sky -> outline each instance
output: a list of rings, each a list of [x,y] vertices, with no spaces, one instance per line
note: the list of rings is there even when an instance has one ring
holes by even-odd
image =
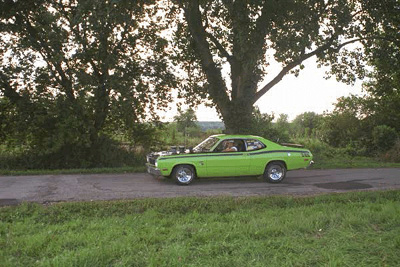
[[[262,113],[274,113],[276,118],[282,113],[288,114],[290,122],[299,114],[312,111],[321,114],[325,111],[332,111],[334,107],[333,105],[339,97],[355,94],[362,95],[362,81],[358,81],[353,85],[348,85],[344,83],[336,81],[335,77],[328,79],[324,79],[326,68],[318,68],[314,58],[312,58],[304,62],[305,68],[300,73],[298,77],[288,74],[276,85],[268,92],[259,99],[256,103]],[[214,108],[209,108],[201,105],[196,109],[196,113],[198,121],[219,121],[221,120]],[[172,121],[177,112],[176,104],[171,103],[170,110],[159,113],[163,121]],[[271,65],[271,78],[281,70],[277,63]],[[265,84],[269,80],[267,78]]]

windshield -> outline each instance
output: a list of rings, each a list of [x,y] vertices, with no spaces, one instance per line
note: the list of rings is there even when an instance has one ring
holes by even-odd
[[[219,141],[219,139],[214,137],[210,137],[208,138],[195,147],[193,149],[194,152],[210,152],[211,148]]]

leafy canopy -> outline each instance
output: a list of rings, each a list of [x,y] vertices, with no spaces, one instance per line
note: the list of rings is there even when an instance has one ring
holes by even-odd
[[[171,100],[170,87],[176,87],[176,81],[165,55],[167,43],[159,34],[165,27],[160,21],[157,8],[153,1],[100,1],[78,0],[56,1],[19,1],[5,0],[0,3],[0,96],[1,116],[8,118],[1,121],[1,136],[5,142],[17,141],[42,154],[60,153],[60,155],[73,154],[72,158],[77,158],[76,153],[94,163],[99,159],[101,146],[116,135],[123,134],[135,140],[139,123],[149,118],[157,118],[155,109],[165,107]]]
[[[189,80],[194,86],[182,87],[189,90],[188,94],[192,100],[194,94],[212,101],[221,115],[229,132],[241,132],[245,129],[251,129],[251,121],[253,106],[260,98],[290,73],[298,75],[303,66],[303,61],[315,56],[319,64],[331,66],[331,74],[337,75],[338,79],[350,83],[354,81],[356,77],[365,75],[361,49],[345,49],[350,44],[379,38],[388,39],[385,32],[379,31],[383,22],[378,16],[374,16],[374,10],[385,8],[393,8],[394,2],[389,1],[375,8],[373,1],[340,0],[336,1],[318,0],[297,1],[293,0],[251,0],[245,1],[223,0],[216,1],[206,0],[196,0],[190,1],[180,0],[176,2],[180,9],[173,9],[177,17],[176,43],[176,57],[188,74]],[[269,64],[274,61],[281,63],[281,70],[276,74],[270,74]]]

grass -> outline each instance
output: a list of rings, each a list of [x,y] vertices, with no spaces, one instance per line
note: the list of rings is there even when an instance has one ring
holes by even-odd
[[[0,169],[0,175],[12,175],[16,176],[23,175],[46,175],[69,174],[88,174],[111,173],[129,173],[146,172],[146,167],[144,164],[140,166],[121,167],[113,168],[101,168],[79,169],[71,169],[49,170],[10,170]]]
[[[327,169],[350,168],[400,168],[400,163],[388,162],[382,161],[378,159],[369,157],[351,157],[345,155],[341,157],[338,156],[330,158],[323,158],[319,160],[316,160],[315,164],[310,168],[315,169]]]
[[[386,162],[375,158],[365,157],[343,157],[339,158],[337,157],[330,159],[325,159],[318,163],[318,161],[314,166],[314,168],[326,169],[347,168],[400,168],[400,163],[392,162]]]
[[[26,203],[19,206],[0,208],[0,261],[2,266],[200,266],[400,266],[400,191],[365,192],[307,197],[193,198],[156,199],[110,202],[60,203],[47,206]]]

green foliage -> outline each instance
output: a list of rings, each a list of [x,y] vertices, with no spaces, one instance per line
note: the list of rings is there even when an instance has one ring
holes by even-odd
[[[395,144],[398,138],[398,135],[395,129],[390,127],[386,125],[379,125],[374,128],[372,132],[373,142],[377,150],[381,152],[385,152],[392,148]]]
[[[186,136],[184,132],[178,131],[178,122],[172,122],[168,123],[163,123],[161,128],[160,126],[155,135],[156,140],[153,144],[152,151],[169,150],[171,146],[185,146],[186,148],[193,147],[197,145],[202,141],[211,135],[218,134],[222,134],[222,128],[214,128],[217,127],[223,127],[223,124],[218,122],[213,123],[209,122],[203,124],[203,122],[195,122],[195,127],[190,127],[186,128]],[[201,131],[200,123],[205,129]],[[207,125],[212,128],[206,128]]]
[[[0,169],[0,175],[22,176],[25,175],[50,175],[73,174],[105,174],[110,173],[114,174],[123,173],[142,173],[146,171],[147,167],[143,164],[136,166],[114,167],[93,168],[67,169],[45,169],[23,170],[12,170]]]
[[[177,115],[175,127],[158,124],[155,109],[165,108],[172,98],[171,88],[179,88],[177,97],[185,97],[190,104],[198,104],[203,101],[215,106],[225,122],[227,132],[258,134],[274,141],[288,142],[293,136],[321,138],[331,146],[342,148],[354,155],[373,152],[374,138],[372,132],[375,126],[383,124],[400,131],[399,63],[398,6],[395,0],[379,2],[373,1],[286,1],[280,6],[268,1],[173,1],[167,6],[151,1],[104,1],[72,0],[57,2],[48,0],[34,1],[7,1],[0,2],[0,135],[2,166],[24,168],[52,168],[125,165],[130,163],[131,151],[126,151],[125,145],[146,151],[152,147],[162,147],[173,144],[195,145],[207,135],[198,129],[194,112],[190,109]],[[351,84],[357,76],[371,78],[364,84],[369,97],[349,97],[340,100],[335,111],[323,117],[312,113],[304,113],[291,124],[287,121],[287,116],[282,115],[273,123],[274,116],[253,112],[253,104],[289,73],[296,75],[305,67],[301,62],[315,55],[319,64],[331,66],[331,74]],[[282,64],[282,70],[265,85],[259,86],[269,72],[270,58],[266,54],[272,51],[275,60]],[[365,50],[345,50],[345,45],[361,40]],[[371,74],[365,72],[363,56],[375,68]],[[169,32],[174,32],[170,39],[162,37]],[[222,75],[221,69],[231,70],[227,75]],[[181,77],[172,74],[181,69]]]
[[[387,151],[381,155],[383,159],[384,160],[388,162],[395,162],[400,163],[400,139],[397,139],[397,141],[392,148],[391,148]]]
[[[364,89],[368,95],[362,99],[364,101],[361,105],[370,118],[374,125],[384,124],[396,129],[400,133],[400,37],[394,42],[389,44],[385,42],[377,41],[368,49],[369,53],[368,58],[373,69],[369,74],[369,80],[364,83]],[[397,23],[400,24],[400,19],[397,14]]]
[[[290,138],[290,134],[291,126],[288,120],[288,115],[286,114],[279,114],[279,116],[276,122],[273,126],[279,134],[279,140],[282,142],[289,142]]]
[[[352,114],[347,112],[343,113],[335,112],[330,114],[327,114],[324,119],[322,129],[322,134],[323,140],[332,146],[339,147],[345,147],[349,144],[360,141],[363,133],[360,120]]]
[[[361,48],[346,49],[348,45],[357,42],[367,43],[371,40],[380,40],[385,43],[392,38],[397,38],[396,27],[396,20],[391,20],[391,15],[396,14],[393,10],[399,10],[396,0],[385,1],[381,4],[374,4],[374,1],[302,1],[288,0],[279,5],[271,1],[200,1],[176,0],[177,5],[170,9],[176,20],[172,23],[175,32],[174,45],[176,49],[172,58],[186,73],[186,84],[194,83],[198,86],[181,86],[181,94],[191,101],[197,96],[202,99],[211,100],[219,112],[225,123],[228,133],[251,133],[253,105],[288,74],[298,75],[304,67],[303,61],[315,56],[320,65],[331,66],[331,75],[335,75],[337,79],[349,83],[354,83],[355,78],[366,76],[364,54]],[[274,76],[268,77],[272,58],[281,64],[283,69]],[[222,72],[223,68],[231,71],[226,75]],[[267,84],[260,84],[265,80],[270,80]],[[388,23],[382,28],[382,23]]]
[[[204,139],[206,134],[197,127],[194,128],[192,127],[186,129],[186,134],[177,130],[178,127],[176,122],[169,123],[164,123],[162,129],[158,130],[156,138],[157,140],[152,147],[153,151],[165,150],[169,150],[171,146],[178,146],[193,147],[199,143]]]
[[[13,170],[46,169],[62,169],[85,168],[121,167],[126,166],[135,166],[144,164],[145,157],[143,151],[132,150],[127,147],[123,147],[120,143],[110,139],[106,136],[99,137],[99,145],[96,146],[96,150],[93,151],[93,147],[82,146],[80,143],[71,143],[57,148],[51,147],[47,149],[33,150],[35,149],[25,149],[13,150],[4,146],[0,154],[0,169]]]
[[[360,151],[364,150],[367,155],[379,152],[384,159],[398,160],[397,153],[394,147],[398,135],[400,131],[400,42],[397,26],[400,22],[398,1],[391,0],[387,1],[367,1],[363,2],[364,9],[373,21],[382,21],[376,25],[372,22],[365,24],[366,31],[372,30],[378,38],[369,38],[364,41],[364,59],[371,67],[368,72],[364,73],[369,78],[363,85],[366,95],[344,97],[340,98],[333,112],[325,116],[323,128],[324,140],[333,146],[349,148]],[[381,152],[392,151],[386,154]]]
[[[109,141],[117,135],[122,135],[137,146],[139,141],[147,149],[155,139],[150,137],[154,130],[142,121],[157,119],[157,115],[146,111],[165,107],[170,101],[171,87],[176,87],[176,80],[171,67],[165,56],[167,43],[159,34],[166,26],[156,18],[157,7],[150,1],[100,1],[74,0],[58,2],[44,0],[42,1],[4,1],[0,3],[0,114],[0,142],[6,145],[9,154],[20,146],[26,153],[7,162],[16,162],[19,157],[27,159],[26,165],[18,164],[14,167],[35,168],[43,168],[47,162],[49,168],[104,166],[108,160],[111,167],[121,161],[122,166],[131,161],[120,148],[120,144]]]
[[[27,203],[14,207],[0,207],[0,258],[3,266],[35,265],[56,266],[109,266],[113,265],[130,266],[306,266],[320,265],[329,266],[378,266],[383,265],[396,266],[399,260],[400,236],[399,222],[400,218],[400,191],[380,192],[364,192],[306,197],[283,196],[279,197],[201,198],[142,199],[131,201],[112,201],[73,203],[58,203],[51,205],[43,205]]]
[[[253,112],[252,127],[250,131],[252,134],[264,137],[272,141],[278,141],[283,135],[278,130],[274,128],[272,121],[274,120],[274,114],[270,115],[265,113],[261,113],[257,106]],[[252,118],[247,118],[250,119]]]
[[[223,129],[221,128],[214,128],[212,129],[207,129],[205,133],[208,136],[212,135],[221,134],[223,133]]]
[[[174,116],[174,120],[177,124],[177,130],[182,133],[187,134],[194,133],[195,132],[199,130],[197,125],[196,122],[197,118],[195,114],[195,111],[191,108],[190,108],[185,111],[180,110],[178,115]]]
[[[292,125],[291,133],[294,135],[298,135],[300,137],[304,136],[308,137],[315,136],[313,137],[319,136],[318,132],[321,127],[322,119],[323,121],[323,116],[315,113],[316,112],[306,112],[299,115],[293,120]]]
[[[400,130],[400,55],[400,41],[398,37],[393,37],[392,42],[377,40],[369,40],[366,48],[366,57],[373,70],[368,73],[369,80],[363,84],[366,95],[362,96],[355,96],[343,97],[338,100],[334,112],[327,114],[324,120],[323,131],[323,139],[333,146],[340,147],[346,147],[351,146],[360,150],[364,149],[368,153],[383,152],[388,150],[394,146],[396,139]],[[382,10],[374,9],[373,15],[379,14],[389,23],[383,27],[381,31],[391,31],[391,23],[399,22],[399,18],[398,13],[392,13],[392,10],[388,10],[382,14]],[[369,1],[367,5],[372,5]]]
[[[329,159],[335,158],[338,154],[342,154],[343,153],[338,153],[338,151],[326,143],[318,139],[314,138],[302,137],[297,137],[299,138],[294,138],[294,142],[298,143],[303,145],[312,152],[313,156],[313,160],[318,163],[319,161]]]

